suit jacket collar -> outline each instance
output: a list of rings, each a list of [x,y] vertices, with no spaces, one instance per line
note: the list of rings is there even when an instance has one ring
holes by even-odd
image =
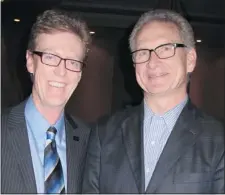
[[[132,171],[136,182],[138,191],[139,193],[143,193],[144,191],[144,166],[142,140],[142,131],[141,131],[143,123],[143,114],[144,116],[143,102],[141,105],[136,107],[137,108],[132,108],[131,112],[128,113],[128,116],[124,121],[122,125],[122,131],[124,139],[124,142],[127,153],[131,166]]]
[[[170,170],[177,161],[185,151],[189,147],[194,144],[197,137],[199,133],[199,129],[198,125],[195,121],[195,118],[200,116],[197,110],[189,99],[187,103],[182,111],[165,146],[157,164],[154,172],[146,191],[148,193],[153,193],[156,191],[164,177],[168,174]],[[132,171],[136,182],[139,193],[145,193],[144,167],[144,163],[143,140],[143,125],[144,111],[144,107],[143,103],[135,108],[128,112],[128,117],[124,121],[122,125],[122,131],[124,139],[124,143],[131,166]]]
[[[83,159],[85,159],[86,152],[85,151],[86,142],[87,142],[85,133],[82,128],[78,126],[70,116],[66,114],[65,125],[66,132],[67,162],[67,193],[81,193],[81,186],[83,171]]]
[[[24,111],[25,111],[26,100],[14,108],[10,112],[8,120],[9,126],[9,136],[7,137],[8,141],[12,143],[12,148],[14,151],[15,157],[18,162],[18,166],[21,171],[22,177],[24,181],[24,186],[28,193],[37,193],[37,189],[36,185],[34,172],[31,154],[27,129]],[[81,129],[77,125],[73,119],[67,114],[65,114],[65,129],[66,133],[67,163],[67,193],[73,193],[78,192],[80,187],[76,184],[81,180],[81,169],[82,161],[80,160],[86,152],[82,152],[85,144],[86,144],[86,137]]]

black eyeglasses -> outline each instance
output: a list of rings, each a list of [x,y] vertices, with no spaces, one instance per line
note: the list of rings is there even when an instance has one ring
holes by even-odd
[[[141,49],[134,51],[131,53],[132,57],[133,63],[137,64],[142,63],[144,63],[150,60],[152,50],[155,54],[156,54],[158,58],[162,59],[166,59],[174,56],[177,47],[186,47],[186,45],[179,43],[166,43],[168,44],[163,44],[158,46],[154,49]]]
[[[46,65],[51,66],[58,67],[62,60],[66,61],[65,62],[65,68],[71,71],[76,72],[81,72],[85,65],[86,64],[82,62],[77,60],[71,59],[65,59],[58,56],[54,54],[44,52],[36,51],[31,51],[31,53],[35,54],[41,57],[41,62]]]

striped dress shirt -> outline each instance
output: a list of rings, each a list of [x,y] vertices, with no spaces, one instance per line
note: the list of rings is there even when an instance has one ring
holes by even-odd
[[[188,98],[187,96],[182,102],[173,108],[162,115],[158,115],[153,113],[152,111],[144,101],[144,124],[143,128],[144,132],[143,134],[144,138],[144,156],[145,176],[145,189],[146,189],[149,183],[153,173],[156,165],[166,143],[168,138],[169,137],[178,118],[180,114],[187,102]]]

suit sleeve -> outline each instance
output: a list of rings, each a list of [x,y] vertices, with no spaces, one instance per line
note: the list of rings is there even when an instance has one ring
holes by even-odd
[[[91,132],[89,141],[88,146],[86,162],[85,166],[83,183],[82,188],[82,193],[100,193],[99,186],[100,167],[101,149],[100,142],[98,134],[98,128],[96,128],[91,131]]]

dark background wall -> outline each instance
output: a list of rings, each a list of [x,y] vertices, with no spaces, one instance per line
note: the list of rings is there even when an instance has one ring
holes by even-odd
[[[192,1],[185,5],[185,9],[179,8],[177,1],[167,1],[138,1],[138,5],[132,0],[129,4],[126,0],[120,1],[88,1],[55,1],[51,0],[43,1],[22,1],[5,0],[2,4],[2,87],[2,108],[14,105],[27,98],[31,91],[31,82],[25,66],[25,54],[28,35],[32,23],[35,19],[36,15],[46,9],[56,6],[71,10],[82,15],[87,21],[92,31],[94,31],[93,40],[86,67],[80,84],[67,105],[67,110],[88,122],[91,122],[104,115],[109,114],[123,108],[140,103],[142,97],[142,93],[136,82],[128,46],[128,36],[134,23],[141,13],[157,5],[167,8],[180,9],[180,13],[185,12],[195,31],[196,39],[202,39],[202,43],[197,43],[197,49],[198,57],[197,66],[194,72],[191,76],[190,93],[190,97],[194,103],[208,113],[220,119],[224,119],[224,95],[225,37],[225,18],[220,10],[223,5],[211,4],[212,0],[200,1],[211,7],[204,10],[199,5],[195,5]],[[13,20],[14,17],[19,17],[22,21],[16,24]],[[217,15],[210,12],[214,9]],[[156,4],[157,2],[161,2],[161,4]]]
[[[210,48],[204,45],[197,48],[198,54],[198,59],[196,68],[192,76],[191,80],[190,95],[193,102],[205,111],[210,114],[220,119],[224,119],[224,80],[225,52],[225,48]]]

